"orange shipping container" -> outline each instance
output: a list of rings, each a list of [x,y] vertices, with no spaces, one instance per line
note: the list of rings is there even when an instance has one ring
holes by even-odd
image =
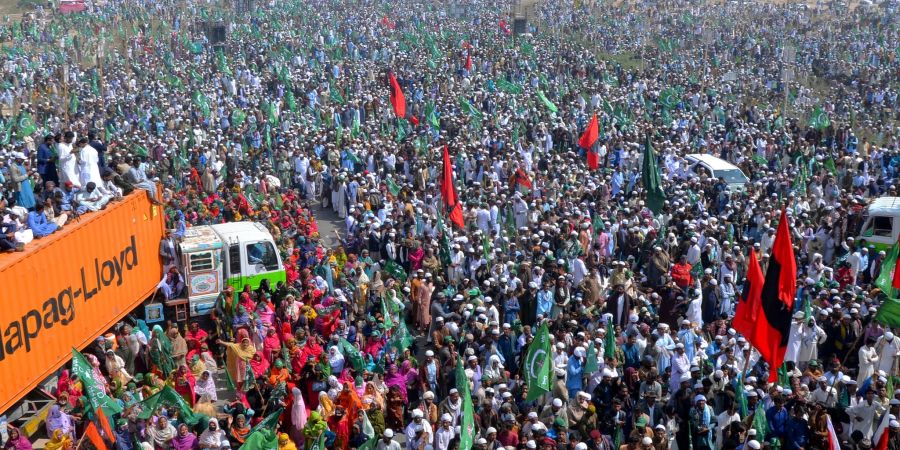
[[[0,285],[3,289],[0,311],[0,414],[6,410],[69,360],[72,347],[82,349],[134,309],[153,292],[161,277],[161,266],[158,251],[164,228],[162,209],[151,204],[145,192],[137,191],[121,201],[110,204],[105,210],[83,216],[52,235],[28,244],[25,252],[0,255]]]

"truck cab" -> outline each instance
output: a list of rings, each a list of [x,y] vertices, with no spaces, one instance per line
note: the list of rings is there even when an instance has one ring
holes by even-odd
[[[182,267],[188,294],[189,311],[191,316],[208,315],[214,307],[219,293],[226,286],[233,286],[236,295],[249,285],[251,289],[257,289],[264,280],[268,280],[273,289],[279,281],[284,282],[286,278],[283,262],[272,237],[263,224],[251,222],[236,222],[188,228],[180,245]]]
[[[856,241],[863,241],[875,247],[876,250],[888,250],[897,242],[900,235],[900,197],[880,197],[868,205],[864,213],[862,226]]]

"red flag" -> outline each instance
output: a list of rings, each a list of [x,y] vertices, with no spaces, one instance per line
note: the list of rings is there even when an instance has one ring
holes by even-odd
[[[504,34],[509,35],[510,33],[507,22],[506,21],[501,19],[499,23],[499,26],[501,30],[502,30]]]
[[[107,447],[96,426],[93,422],[90,422],[84,432],[84,436],[90,441],[97,450],[106,450]]]
[[[733,328],[747,338],[750,342],[754,342],[754,337],[756,329],[756,323],[761,312],[760,299],[760,295],[764,281],[764,277],[755,250],[751,248],[747,273],[744,285],[742,292],[743,294],[735,310],[735,315],[732,323]]]
[[[415,116],[410,116],[409,120],[414,126],[418,126],[420,123],[419,119]]]
[[[405,118],[406,112],[405,97],[399,84],[393,73],[389,71],[390,97],[390,101],[398,118]]]
[[[396,24],[392,21],[386,16],[383,16],[382,22],[382,26],[383,25],[392,30],[396,28]]]
[[[593,151],[593,145],[597,142],[599,133],[599,128],[596,114],[594,114],[591,121],[579,140],[579,146],[586,150],[587,154],[587,164],[591,170],[596,170],[599,166],[599,155]]]
[[[464,221],[461,207],[458,203],[453,182],[453,169],[449,154],[448,146],[445,145],[443,153],[443,170],[441,188],[441,192],[442,200],[446,208],[449,212],[449,219],[460,228],[464,228]]]
[[[105,436],[111,443],[115,444],[116,439],[111,427],[109,421],[102,408],[97,408],[95,412],[96,412],[97,421]]]
[[[875,445],[874,450],[887,450],[891,431],[887,428],[881,435],[877,442],[876,447]],[[883,415],[887,416],[889,415],[887,412]]]
[[[831,419],[830,415],[826,414],[826,422],[828,434],[829,448],[828,450],[840,450],[840,441],[834,428]]]
[[[796,292],[796,280],[797,272],[786,211],[783,207],[760,297],[760,305],[762,313],[756,323],[755,340],[750,340],[770,366],[769,382],[777,382],[777,370],[783,363],[791,326],[791,313]]]
[[[900,289],[900,272],[900,268],[895,262],[894,270],[892,278],[892,287],[895,289]],[[899,241],[898,243],[894,245],[900,245]]]
[[[534,188],[532,182],[525,172],[520,168],[518,168],[513,176],[514,184],[520,185],[526,188],[530,189]]]
[[[466,71],[471,71],[472,65],[471,55],[470,52],[467,52],[467,54],[465,66]]]
[[[873,448],[876,450],[887,450],[887,445],[890,432],[889,428],[890,418],[888,412],[885,412],[881,420],[872,437],[872,442],[877,445]]]

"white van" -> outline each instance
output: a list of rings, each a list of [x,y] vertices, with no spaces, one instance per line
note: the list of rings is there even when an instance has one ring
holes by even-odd
[[[857,240],[873,245],[878,250],[888,250],[897,242],[900,235],[900,197],[880,197],[868,205],[863,216],[863,223]]]
[[[720,158],[706,154],[689,154],[685,157],[689,164],[688,170],[693,174],[697,176],[703,174],[717,179],[722,178],[732,192],[743,192],[746,184],[751,180],[736,166]]]

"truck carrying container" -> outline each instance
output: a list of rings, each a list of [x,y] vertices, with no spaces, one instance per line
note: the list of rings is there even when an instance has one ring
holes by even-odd
[[[6,411],[68,361],[73,347],[83,349],[94,339],[112,327],[153,293],[161,276],[159,244],[164,232],[163,207],[152,205],[145,191],[137,191],[101,211],[84,216],[50,236],[29,243],[23,252],[0,255],[0,282],[5,287],[0,312],[0,412]]]

